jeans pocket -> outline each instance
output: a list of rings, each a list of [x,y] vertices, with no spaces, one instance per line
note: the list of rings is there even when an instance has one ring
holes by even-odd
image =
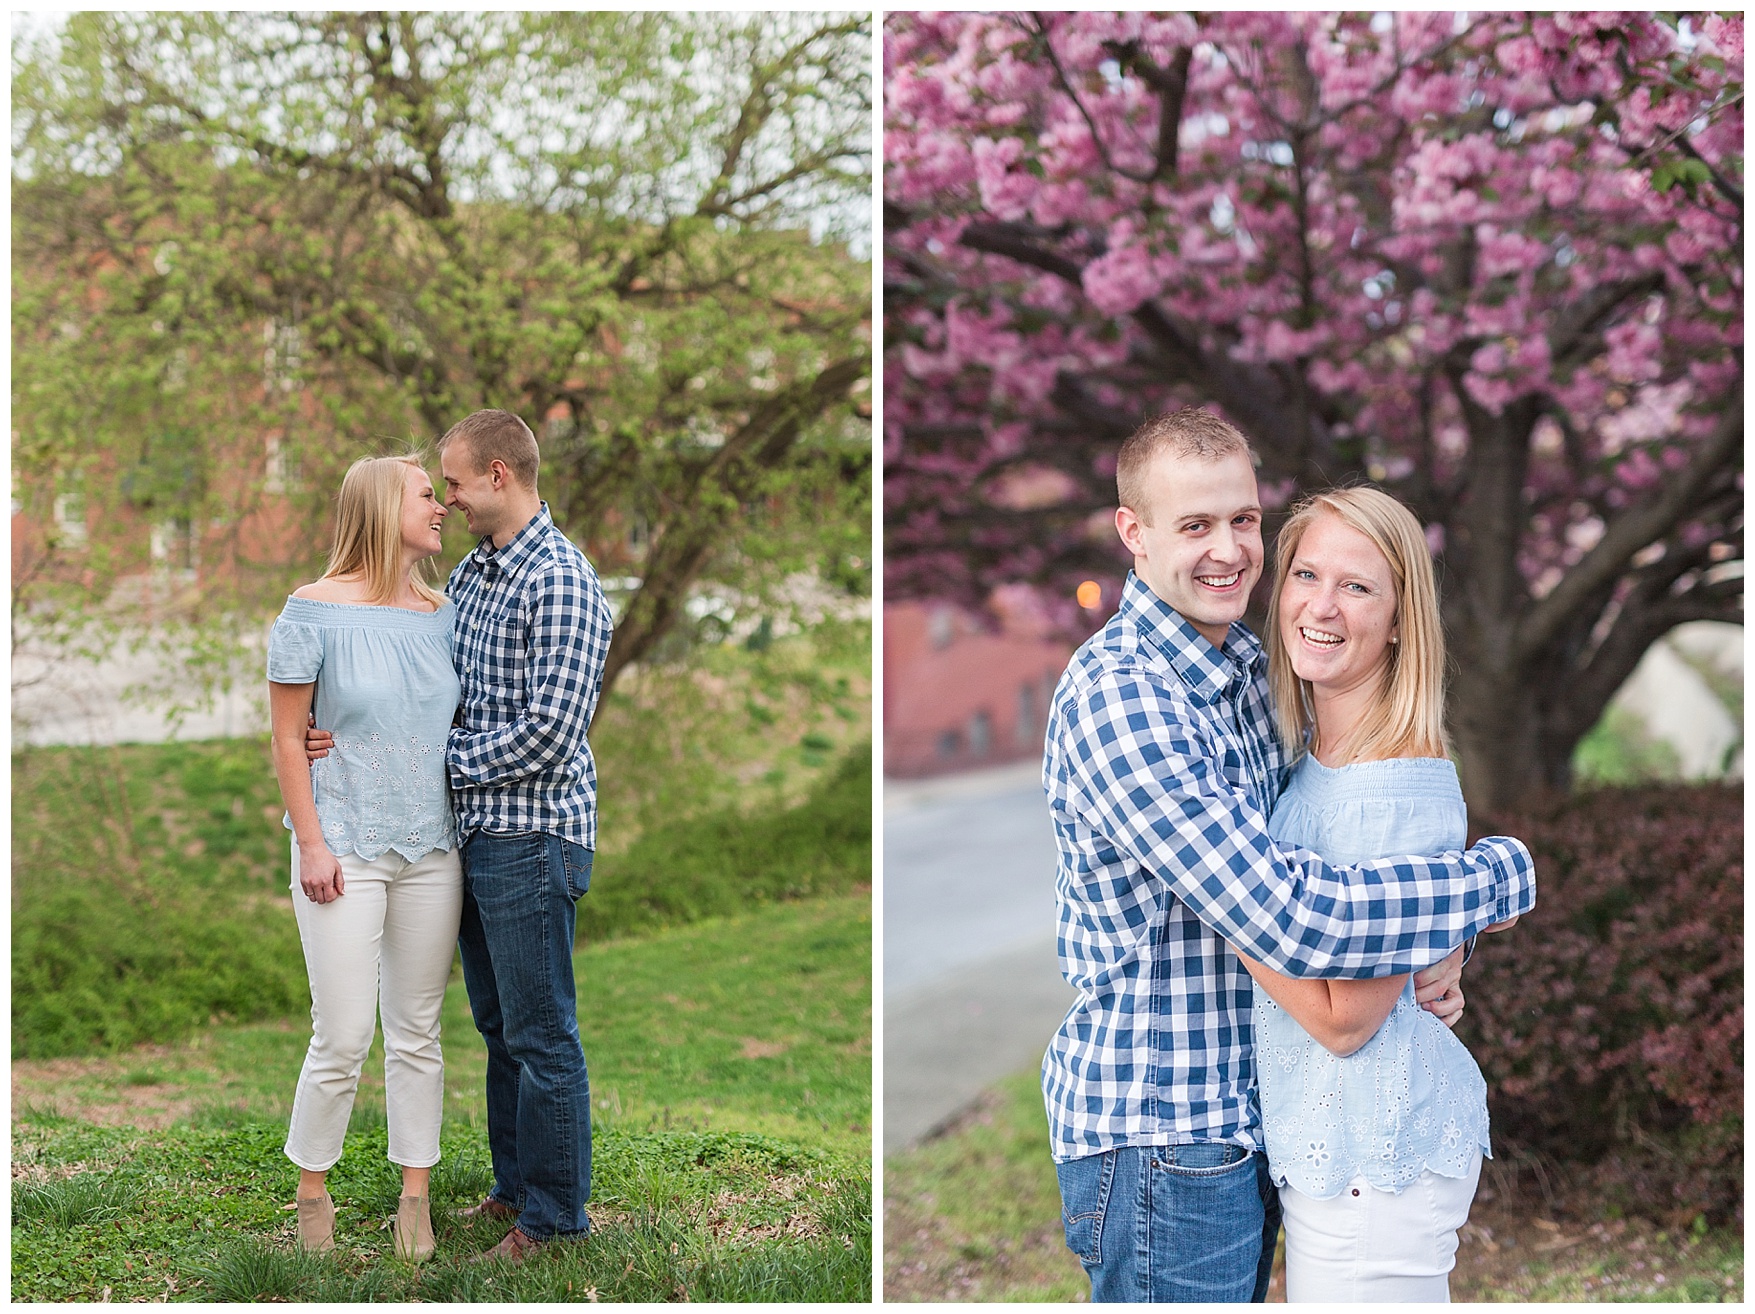
[[[542,873],[548,864],[546,836],[537,832],[495,833],[476,831],[463,843],[461,859],[467,887],[478,900],[496,902],[532,888],[532,873]]]
[[[569,841],[562,841],[566,885],[569,895],[577,902],[589,889],[594,857],[594,851]]]
[[[1111,1151],[1055,1165],[1063,1203],[1062,1221],[1067,1246],[1087,1267],[1101,1264],[1101,1243],[1103,1224],[1115,1171],[1117,1152]]]
[[[1159,1147],[1154,1154],[1154,1167],[1184,1178],[1209,1178],[1222,1176],[1235,1171],[1248,1162],[1253,1152],[1249,1147],[1231,1143],[1197,1143]]]

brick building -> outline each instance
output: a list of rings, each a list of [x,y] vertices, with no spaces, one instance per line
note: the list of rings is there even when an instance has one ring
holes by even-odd
[[[891,777],[916,778],[1040,757],[1051,694],[1076,645],[1017,614],[1000,612],[996,627],[946,602],[908,602],[886,605],[884,612],[884,771]]]

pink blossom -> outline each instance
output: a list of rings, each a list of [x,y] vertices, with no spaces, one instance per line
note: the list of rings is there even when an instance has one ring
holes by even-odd
[[[1537,508],[1520,555],[1529,580],[1545,580],[1581,550],[1573,527],[1631,497],[1710,432],[1742,379],[1741,213],[1711,185],[1656,192],[1642,146],[1706,115],[1687,142],[1730,179],[1741,177],[1741,107],[1724,107],[1741,75],[1742,18],[1690,17],[1702,40],[1692,53],[1649,13],[1471,12],[1460,42],[1450,12],[1399,11],[1384,34],[1365,13],[1219,11],[1201,14],[1052,12],[1045,19],[1054,51],[1080,99],[1067,95],[1022,18],[971,12],[893,15],[885,22],[885,200],[902,217],[885,230],[885,283],[926,289],[887,315],[886,460],[902,452],[895,434],[942,429],[985,436],[924,453],[911,444],[889,505],[918,532],[906,550],[925,561],[948,530],[932,518],[908,519],[923,498],[975,505],[993,462],[1031,460],[1073,440],[1091,450],[1084,412],[1065,409],[1064,380],[1117,426],[1152,409],[1213,402],[1175,368],[1179,339],[1270,387],[1297,386],[1362,440],[1392,487],[1417,458],[1440,485],[1466,476],[1474,407],[1502,413],[1516,399],[1538,394],[1586,451],[1575,468],[1554,424],[1533,434],[1528,492]],[[1110,42],[1129,42],[1161,67],[1194,42],[1174,175],[1155,176],[1158,98],[1139,75],[1114,76]],[[1551,360],[1549,338],[1591,296],[1650,271],[1663,275],[1653,294],[1614,305],[1566,358]],[[1083,531],[1063,526],[1036,538],[992,520],[980,529],[995,561],[1046,571]],[[1325,120],[1301,145],[1301,193],[1273,144],[1311,110],[1285,72],[1303,50]],[[978,253],[959,243],[970,221],[1019,223],[1051,259],[1034,263]],[[1590,122],[1599,104],[1621,118],[1618,136]],[[1450,354],[1462,342],[1469,353],[1459,388]],[[1487,124],[1481,107],[1508,110],[1518,122]],[[1062,450],[1042,468],[1084,470]],[[1105,520],[1090,544],[1114,539]]]
[[[1024,143],[1019,137],[1005,137],[996,141],[985,138],[977,139],[972,146],[976,177],[983,206],[997,218],[1006,221],[1016,221],[1024,217],[1037,189],[1037,181],[1025,172],[1009,172],[1010,167],[1024,154]]]
[[[1662,347],[1662,337],[1656,326],[1639,321],[1633,321],[1614,326],[1605,332],[1604,337],[1608,347],[1606,362],[1610,376],[1627,382],[1654,379],[1660,376],[1663,367],[1658,357]]]
[[[1102,313],[1110,316],[1130,314],[1155,293],[1160,284],[1149,255],[1142,247],[1130,245],[1114,249],[1087,265],[1082,276],[1082,285],[1093,306]]]
[[[1490,413],[1497,414],[1522,391],[1512,383],[1501,376],[1489,376],[1471,372],[1464,376],[1464,388],[1474,401]]]
[[[1712,45],[1715,52],[1725,60],[1731,77],[1740,81],[1744,65],[1744,17],[1740,14],[1721,15],[1713,14],[1707,16],[1701,24],[1701,32]]]
[[[1626,488],[1641,489],[1655,485],[1662,477],[1662,470],[1645,448],[1637,448],[1615,467],[1615,478]]]

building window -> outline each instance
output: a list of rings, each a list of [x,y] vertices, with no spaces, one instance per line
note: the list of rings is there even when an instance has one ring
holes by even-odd
[[[69,550],[82,550],[88,545],[89,540],[84,495],[76,491],[61,493],[54,499],[53,514],[59,547]]]
[[[992,719],[985,709],[976,712],[971,718],[969,728],[970,751],[974,756],[985,757],[990,751],[992,736]]]
[[[264,492],[275,495],[281,495],[288,492],[291,484],[290,455],[282,438],[272,434],[266,437],[266,466]]]
[[[197,537],[193,520],[187,517],[173,517],[154,524],[151,535],[151,555],[155,565],[172,571],[192,573],[198,568]]]
[[[1016,742],[1021,746],[1029,744],[1039,731],[1036,722],[1036,687],[1033,682],[1024,681],[1019,689],[1015,734]]]
[[[267,391],[291,392],[302,363],[302,331],[296,323],[270,319],[264,328],[264,386]]]
[[[954,729],[942,731],[937,737],[936,748],[938,757],[942,759],[950,759],[956,757],[960,750],[960,734]]]
[[[955,636],[955,617],[949,608],[935,608],[929,619],[928,628],[928,638],[933,649],[942,650],[951,644]]]

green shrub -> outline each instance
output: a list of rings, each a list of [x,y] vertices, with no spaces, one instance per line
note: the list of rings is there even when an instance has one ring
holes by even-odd
[[[1740,1216],[1742,1197],[1743,876],[1741,787],[1711,786],[1595,790],[1518,815],[1494,818],[1493,830],[1525,838],[1536,857],[1538,904],[1510,933],[1483,937],[1481,953],[1466,975],[1468,1009],[1458,1029],[1488,1079],[1495,1144],[1556,1163],[1582,1165],[1598,1192],[1627,1211],[1677,1223],[1704,1214],[1715,1221]]]
[[[278,795],[263,740],[238,740],[196,744],[29,750],[13,756],[13,1056],[48,1058],[178,1037],[214,1018],[256,1020],[296,1013],[310,1004],[301,951],[287,896],[287,838],[279,824]]]
[[[666,826],[649,824],[641,838],[623,855],[601,855],[594,867],[590,894],[579,904],[578,928],[581,938],[593,941],[745,910],[753,904],[847,892],[871,881],[871,768],[869,746],[855,745],[834,773],[823,778],[800,806],[766,815],[747,815],[731,808]]]

